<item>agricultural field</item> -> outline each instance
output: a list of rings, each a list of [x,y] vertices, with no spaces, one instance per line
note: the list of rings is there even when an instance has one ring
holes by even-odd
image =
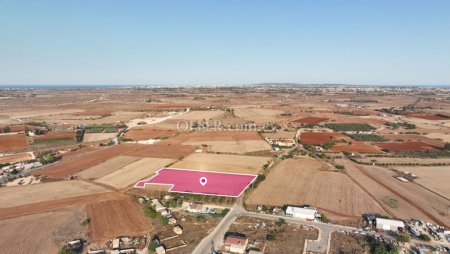
[[[88,233],[88,228],[80,224],[86,217],[86,213],[83,207],[79,206],[72,207],[55,211],[29,215],[0,221],[0,246],[2,253],[57,253],[67,240],[71,240],[77,237],[86,237]]]
[[[429,132],[424,135],[429,138],[438,140],[442,142],[450,143],[450,133],[437,133]]]
[[[376,129],[372,126],[368,124],[364,123],[328,123],[324,125],[326,126],[326,127],[331,129],[334,131],[371,131]]]
[[[76,143],[75,135],[75,131],[59,131],[57,132],[50,132],[46,134],[42,135],[34,136],[32,137],[33,143],[32,142],[33,147],[40,146],[59,146],[68,145]]]
[[[253,131],[201,131],[199,132],[192,132],[187,134],[183,137],[186,141],[190,142],[199,141],[234,141],[257,140],[262,140],[262,138],[257,132]]]
[[[389,152],[401,152],[422,151],[431,151],[436,150],[434,147],[426,143],[418,141],[413,141],[411,142],[393,142],[379,143],[375,143],[373,144],[383,150],[387,150]]]
[[[81,181],[74,180],[70,181],[53,182],[20,186],[15,186],[4,188],[0,188],[0,208],[5,208],[14,207],[42,202],[62,199],[80,196],[109,192],[110,191],[97,185]]]
[[[297,133],[296,131],[276,131],[275,133],[271,132],[263,132],[262,135],[264,138],[277,139],[294,139]]]
[[[83,155],[84,156],[74,157],[70,159],[63,160],[54,164],[44,167],[41,169],[33,172],[34,175],[42,175],[47,176],[53,178],[64,178],[68,176],[73,175],[86,169],[101,163],[107,160],[123,154],[128,153],[137,149],[142,148],[139,146],[126,144],[122,144],[117,146],[109,147]]]
[[[200,146],[209,152],[220,153],[224,153],[243,154],[256,152],[261,151],[271,150],[271,146],[267,142],[263,140],[243,140],[241,141],[191,141],[183,142],[183,145],[197,146],[200,147]]]
[[[401,157],[363,157],[359,158],[355,157],[355,161],[356,160],[361,163],[365,163],[387,165],[408,165],[415,166],[424,165],[437,166],[447,164],[445,165],[450,165],[450,158],[423,158]]]
[[[155,128],[150,126],[148,127],[144,127],[138,126],[140,127],[135,127],[130,129],[125,133],[124,137],[125,139],[136,140],[143,140],[159,138],[167,138],[177,133],[176,131],[172,130],[163,130]]]
[[[96,180],[96,182],[108,185],[113,187],[117,189],[122,189],[134,184],[138,181],[153,174],[157,170],[166,166],[170,164],[174,161],[173,159],[157,158],[143,158],[133,162],[119,169]]]
[[[180,168],[218,172],[242,173],[249,174],[257,174],[261,172],[264,164],[268,163],[271,159],[270,157],[252,156],[235,155],[223,154],[201,153],[195,153],[190,155],[175,163],[170,167],[175,168]]]
[[[69,159],[75,157],[82,156],[85,154],[101,149],[101,147],[89,146],[80,147],[82,146],[72,149],[74,150],[63,151],[65,150],[60,150],[59,153],[61,155],[62,159]]]
[[[345,166],[345,172],[351,179],[359,184],[362,188],[379,202],[388,213],[392,217],[407,219],[412,218],[416,218],[444,225],[450,225],[450,215],[446,212],[450,203],[449,201],[413,183],[404,183],[394,178],[395,173],[385,168],[374,166],[359,165],[344,159],[339,159],[335,163]]]
[[[116,137],[117,133],[85,133],[83,138],[83,142],[87,143],[88,142],[94,142],[106,140],[113,139]]]
[[[41,140],[48,140],[67,139],[74,139],[75,137],[76,132],[74,131],[57,131],[53,132],[54,131],[41,135],[34,136],[32,137],[34,141]]]
[[[410,117],[412,117],[417,118],[434,121],[446,121],[450,120],[450,117],[446,117],[438,115],[433,115],[417,113],[410,113],[405,116]]]
[[[420,135],[414,134],[387,134],[382,136],[385,138],[394,141],[406,142],[415,141],[420,141],[435,147],[442,148],[443,148],[445,144],[441,141],[435,139]]]
[[[0,209],[0,220],[18,217],[26,215],[35,214],[54,211],[65,208],[69,207],[85,205],[91,203],[102,201],[112,200],[116,200],[120,197],[116,193],[112,192],[106,192],[102,193],[80,196],[76,196],[67,198],[45,201],[29,204],[11,207]]]
[[[289,159],[283,161],[270,171],[265,180],[259,184],[257,188],[251,193],[246,202],[249,205],[259,205],[276,206],[281,207],[288,204],[293,205],[302,205],[307,204],[315,206],[320,210],[326,213],[327,217],[333,218],[333,216],[342,217],[357,217],[366,212],[376,212],[382,214],[386,212],[366,193],[362,189],[343,173],[334,171],[329,165],[315,159],[303,158],[297,159]]]
[[[27,136],[23,134],[3,134],[5,135],[0,135],[0,153],[5,152],[19,151],[28,149],[29,147]]]
[[[366,153],[381,153],[381,151],[375,147],[365,143],[356,141],[351,141],[351,143],[338,143],[333,146],[329,150],[333,152],[337,152]]]
[[[413,181],[428,189],[450,200],[450,186],[449,182],[450,176],[450,166],[439,166],[405,167],[397,166],[392,168],[402,172],[409,172],[413,174],[417,175],[418,178]]]
[[[258,133],[254,132],[248,132],[242,131],[238,132],[232,131],[219,131],[215,132],[196,132],[190,133],[182,137],[184,141],[180,144],[201,147],[211,152],[224,153],[229,153],[242,154],[254,152],[259,151],[270,150],[271,146],[265,141],[262,138]]]
[[[169,168],[162,168],[156,172],[156,175],[150,178],[138,182],[135,186],[137,188],[145,188],[148,184],[149,186],[158,185],[166,185],[170,186],[169,192],[172,192],[198,194],[233,197],[239,197],[248,186],[256,179],[256,175],[239,174],[231,173],[213,172],[193,170]],[[198,181],[204,177],[208,183],[205,185],[201,185]]]
[[[137,149],[133,149],[124,155],[141,157],[160,158],[177,159],[189,155],[195,151],[195,147],[191,146],[187,146],[171,144],[169,140],[168,142],[163,142],[157,143],[153,145],[133,145],[139,148]]]
[[[322,122],[326,121],[330,118],[322,117],[318,117],[308,116],[310,117],[306,117],[294,120],[293,123],[304,124],[318,124]]]
[[[345,142],[342,140],[346,140],[349,138],[344,135],[339,133],[333,132],[302,132],[300,135],[299,140],[300,138],[300,143],[306,145],[324,145],[330,143],[338,143]]]
[[[84,179],[92,180],[100,178],[106,175],[114,172],[142,158],[138,157],[132,156],[127,156],[123,155],[125,156],[118,156],[113,158],[94,166],[82,171],[76,175]]]
[[[4,156],[0,156],[0,164],[13,163],[30,160],[34,159],[32,153],[18,153],[20,154],[8,155]]]
[[[184,120],[191,121],[189,120],[196,121],[200,121],[204,119],[207,120],[220,118],[224,113],[224,111],[216,110],[214,111],[192,111],[188,112],[188,113],[173,117],[172,119],[175,120]]]
[[[284,111],[280,110],[265,108],[235,108],[234,111],[234,115],[244,120],[248,121],[252,121],[256,123],[260,123],[273,122],[279,120],[277,116],[281,115],[281,114],[285,113]]]
[[[149,219],[145,217],[143,212],[139,206],[132,200],[124,197],[124,198],[117,200],[92,203],[86,206],[87,216],[90,220],[89,227],[92,241],[98,243],[103,243],[112,238],[122,235],[138,235],[152,232],[152,226]]]

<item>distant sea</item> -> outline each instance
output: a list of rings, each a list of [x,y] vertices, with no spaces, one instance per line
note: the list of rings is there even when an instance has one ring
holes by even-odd
[[[4,85],[0,84],[0,89],[56,89],[54,90],[61,89],[86,89],[107,88],[117,88],[128,87],[125,85],[45,85],[41,84],[35,85],[8,85],[4,84]]]

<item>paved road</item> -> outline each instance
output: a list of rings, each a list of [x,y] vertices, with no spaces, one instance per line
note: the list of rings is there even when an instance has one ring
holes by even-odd
[[[239,217],[243,216],[271,220],[278,220],[282,217],[286,222],[306,226],[310,226],[319,230],[319,239],[315,240],[308,240],[306,244],[306,250],[316,252],[325,253],[328,247],[330,234],[337,230],[350,232],[356,229],[356,228],[332,224],[329,224],[317,222],[311,222],[296,218],[251,212],[245,211],[242,206],[242,197],[239,201],[221,221],[209,235],[202,240],[198,246],[194,249],[193,254],[199,254],[212,253],[212,246],[217,250],[223,245],[224,236],[233,222]]]
[[[212,253],[212,249],[219,249],[223,244],[224,236],[233,222],[239,217],[246,213],[242,206],[243,198],[241,197],[225,216],[222,219],[219,224],[215,227],[213,231],[204,238],[197,246],[191,254],[201,254]]]

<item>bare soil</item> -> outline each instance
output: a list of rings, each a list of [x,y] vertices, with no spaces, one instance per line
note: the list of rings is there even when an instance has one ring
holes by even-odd
[[[25,150],[29,148],[28,139],[27,141],[27,136],[23,134],[7,134],[5,135],[0,135],[0,152],[5,152],[16,151]]]

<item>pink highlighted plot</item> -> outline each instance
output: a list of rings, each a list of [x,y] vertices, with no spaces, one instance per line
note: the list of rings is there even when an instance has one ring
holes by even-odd
[[[140,181],[135,184],[135,188],[144,188],[146,184],[168,185],[172,185],[169,191],[172,192],[187,193],[207,195],[213,195],[235,197],[239,197],[244,190],[256,179],[256,175],[215,172],[182,169],[166,168],[162,168],[156,172],[156,175],[148,179]],[[207,180],[206,184],[202,184],[200,181],[201,178],[206,178]]]

